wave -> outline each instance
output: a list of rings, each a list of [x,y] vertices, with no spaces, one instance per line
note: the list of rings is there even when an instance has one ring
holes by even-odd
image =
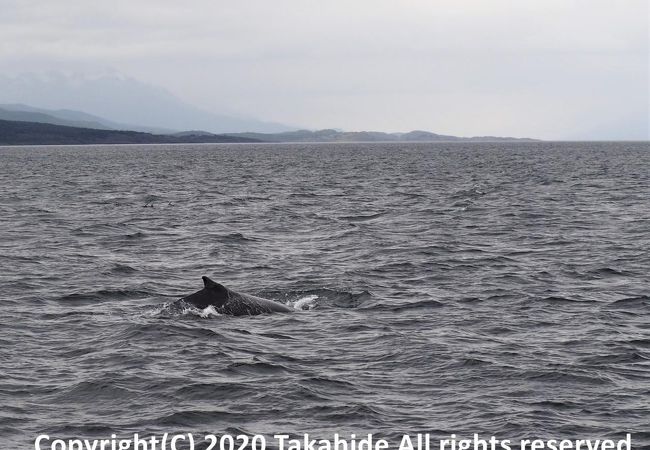
[[[650,296],[642,295],[640,296],[623,298],[612,302],[604,306],[604,309],[619,310],[623,310],[636,311],[645,309],[650,308]]]
[[[119,404],[125,400],[131,399],[136,393],[135,391],[119,386],[112,380],[98,380],[84,381],[77,383],[70,387],[58,391],[54,398],[62,401],[72,401],[80,403],[93,403],[99,401]]]
[[[532,381],[557,384],[565,384],[563,383],[579,385],[604,385],[613,384],[613,381],[608,377],[595,372],[575,371],[565,371],[529,370],[521,374],[521,378]]]
[[[236,423],[246,419],[246,415],[241,413],[235,413],[216,409],[206,410],[191,409],[189,410],[178,411],[151,419],[148,423],[164,427],[175,427],[181,429],[191,429],[200,425],[212,425],[216,422],[231,423]]]
[[[436,300],[428,299],[414,302],[395,305],[385,305],[375,306],[373,309],[389,311],[394,312],[400,312],[418,310],[436,309],[444,306],[444,304]]]
[[[125,274],[130,274],[138,272],[138,270],[131,266],[126,264],[113,264],[111,268],[104,272],[107,273],[120,275],[121,274],[127,275]]]
[[[567,304],[567,305],[571,304],[575,305],[582,304],[594,303],[597,301],[586,299],[588,300],[583,300],[572,298],[561,296],[549,296],[547,297],[539,298],[538,301],[554,305],[563,304]]]
[[[126,300],[139,298],[154,297],[158,296],[158,294],[151,291],[132,289],[102,289],[94,291],[78,292],[64,295],[56,298],[56,301],[67,303],[90,303],[111,301],[120,300]]]
[[[628,276],[628,273],[625,271],[617,270],[613,268],[607,267],[603,267],[601,268],[595,269],[589,272],[589,274],[604,277],[619,277]]]
[[[234,232],[236,233],[231,233],[227,234],[212,236],[210,239],[218,242],[235,244],[249,242],[258,241],[261,239],[257,238],[248,237],[238,232]]]
[[[387,213],[382,211],[382,212],[371,214],[365,215],[361,214],[344,216],[339,216],[338,219],[341,220],[351,222],[364,222],[373,220],[382,217]]]

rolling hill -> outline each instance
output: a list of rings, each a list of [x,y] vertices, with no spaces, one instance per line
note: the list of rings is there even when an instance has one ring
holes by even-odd
[[[211,134],[183,136],[161,135],[135,131],[112,130],[64,126],[47,123],[0,120],[0,145],[77,145],[82,144],[86,145],[99,144],[161,144],[184,143],[223,143],[260,142],[251,138]]]

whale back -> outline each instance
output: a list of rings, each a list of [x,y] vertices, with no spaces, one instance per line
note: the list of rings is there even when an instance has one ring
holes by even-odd
[[[283,304],[270,300],[247,294],[239,293],[231,290],[220,284],[213,281],[206,276],[203,276],[204,288],[180,300],[202,309],[204,309],[210,306],[214,307],[218,313],[238,316],[245,315],[254,315],[275,312],[291,312],[290,308]]]
[[[277,302],[252,295],[230,291],[230,301],[225,304],[222,310],[224,313],[238,316],[245,315],[253,315],[276,312],[289,312],[292,310],[285,305]]]
[[[209,306],[213,306],[217,308],[224,306],[230,298],[230,291],[224,286],[215,282],[206,276],[203,276],[204,288],[181,299],[182,300],[199,308],[203,309]]]

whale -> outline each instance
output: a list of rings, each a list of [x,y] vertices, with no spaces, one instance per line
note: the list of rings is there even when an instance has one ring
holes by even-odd
[[[197,308],[202,309],[212,306],[216,312],[220,314],[237,316],[250,315],[256,315],[268,313],[280,312],[285,313],[293,310],[281,303],[248,294],[236,292],[212,280],[206,276],[202,276],[204,288],[179,300]]]

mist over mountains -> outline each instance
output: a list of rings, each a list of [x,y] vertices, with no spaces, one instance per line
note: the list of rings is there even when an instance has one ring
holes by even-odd
[[[0,104],[20,104],[55,110],[78,110],[120,124],[130,124],[131,129],[146,131],[164,130],[175,131],[198,129],[214,133],[237,132],[255,132],[272,133],[292,130],[292,127],[251,118],[243,118],[206,111],[186,103],[166,90],[131,78],[117,75],[104,75],[93,77],[55,73],[45,74],[25,74],[15,77],[0,75]]]
[[[53,111],[31,108],[25,105],[3,105],[7,108],[16,107],[22,109],[16,110],[0,108],[0,145],[80,145],[103,144],[168,144],[191,143],[250,143],[347,142],[455,142],[480,141],[485,142],[521,140],[529,141],[532,139],[503,138],[499,137],[480,137],[466,138],[444,135],[423,131],[414,131],[407,133],[359,132],[348,132],[329,129],[313,131],[305,130],[277,133],[240,133],[218,134],[197,130],[169,133],[135,131],[118,123],[119,128],[110,128],[111,122],[101,118],[70,110],[61,110]],[[72,120],[71,117],[97,119],[92,121]],[[66,117],[56,116],[62,111]]]
[[[166,90],[122,76],[106,75],[97,77],[69,76],[55,73],[47,75],[25,75],[18,77],[0,76],[0,145],[92,144],[97,143],[149,143],[286,142],[419,142],[454,141],[505,141],[519,138],[486,136],[474,137],[459,137],[418,130],[405,133],[391,133],[376,131],[347,131],[331,129],[313,130],[295,128],[256,119],[245,119],[208,112],[183,102]]]
[[[0,104],[0,120],[32,122],[72,127],[87,128],[102,130],[128,130],[145,132],[159,134],[166,134],[174,132],[171,130],[162,128],[141,126],[116,122],[97,116],[80,111],[65,109],[52,110],[43,108],[38,108],[22,104]]]
[[[113,130],[76,127],[56,125],[40,122],[10,121],[0,119],[0,145],[85,145],[108,144],[175,144],[198,143],[235,143],[258,142],[252,139],[215,134],[199,135],[188,135],[178,136],[171,134],[154,134],[143,132],[124,130]]]
[[[274,142],[278,143],[285,142],[450,142],[461,141],[466,142],[471,141],[488,142],[511,141],[535,141],[535,139],[491,136],[462,137],[437,134],[429,131],[415,130],[405,133],[390,133],[374,131],[343,131],[332,129],[324,129],[322,130],[301,130],[269,134],[270,133],[230,133],[229,136],[258,140],[264,142]]]

